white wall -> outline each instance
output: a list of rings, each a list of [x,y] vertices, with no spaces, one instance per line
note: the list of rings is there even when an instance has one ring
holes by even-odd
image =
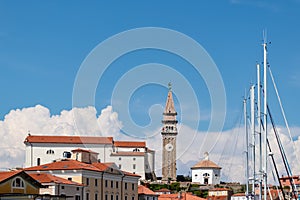
[[[112,145],[105,144],[87,145],[79,144],[45,143],[35,143],[31,146],[27,144],[26,149],[25,167],[37,166],[37,159],[40,158],[40,165],[53,162],[55,160],[63,158],[63,152],[67,151],[70,152],[75,149],[79,148],[86,149],[99,153],[97,158],[100,159],[100,162],[114,162],[118,167],[121,163],[121,170],[137,174],[141,176],[141,179],[145,179],[145,165],[147,162],[149,169],[146,170],[154,173],[155,159],[155,152],[147,153],[143,156],[135,156],[131,155],[121,156],[112,155],[113,151]],[[121,152],[133,152],[133,148],[120,148],[119,146],[118,151]],[[55,154],[46,154],[47,150],[53,150]],[[145,148],[138,148],[141,152],[145,152]],[[135,163],[135,169],[132,168]],[[121,160],[118,159],[121,157]]]
[[[204,184],[204,179],[203,174],[208,173],[209,175],[208,180],[208,184],[214,184],[212,185],[219,184],[220,182],[220,169],[192,169],[192,182],[201,183],[199,184]]]

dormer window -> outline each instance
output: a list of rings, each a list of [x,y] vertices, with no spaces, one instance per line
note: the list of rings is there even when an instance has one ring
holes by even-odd
[[[12,187],[13,186],[15,188],[24,188],[24,181],[20,178],[15,178],[13,181]]]
[[[46,151],[46,154],[54,154],[54,150],[50,149]]]

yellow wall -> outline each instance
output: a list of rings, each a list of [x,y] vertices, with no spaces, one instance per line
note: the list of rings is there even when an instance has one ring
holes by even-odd
[[[40,189],[32,185],[28,182],[23,179],[22,179],[24,182],[24,189],[20,188],[12,188],[12,182],[16,177],[12,178],[14,179],[10,179],[6,181],[1,184],[0,185],[0,194],[13,193],[30,194],[38,194]]]

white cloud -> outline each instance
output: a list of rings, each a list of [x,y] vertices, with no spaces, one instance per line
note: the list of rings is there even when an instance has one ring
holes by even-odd
[[[0,121],[0,137],[2,141],[0,144],[0,165],[2,169],[17,167],[19,167],[23,165],[25,157],[25,146],[23,142],[29,132],[33,135],[79,135],[118,136],[120,131],[121,124],[118,120],[118,114],[112,111],[111,106],[105,107],[97,118],[97,112],[94,107],[78,108],[74,108],[70,111],[64,110],[58,115],[51,115],[49,109],[41,105],[37,105],[34,107],[12,110],[6,115],[3,121]]]
[[[51,115],[49,109],[40,105],[33,107],[13,110],[6,115],[3,121],[0,121],[0,138],[4,141],[0,143],[0,165],[2,169],[22,166],[24,162],[24,152],[25,146],[23,142],[29,131],[34,135],[87,135],[112,136],[116,140],[136,140],[136,138],[127,136],[121,133],[122,124],[119,120],[118,115],[111,106],[104,108],[98,117],[95,107],[75,108],[69,111],[65,110],[58,115]],[[196,163],[203,159],[203,154],[206,150],[210,152],[210,159],[222,167],[222,180],[245,182],[244,170],[245,166],[245,147],[244,127],[238,127],[219,133],[215,132],[200,132],[182,124],[178,126],[179,132],[177,139],[177,158],[178,174],[183,174],[188,175],[190,168]],[[292,127],[291,130],[294,140],[294,145],[286,134],[287,130],[282,127],[277,127],[293,172],[300,175],[299,163],[300,145],[300,139],[299,134],[300,127]],[[147,146],[156,151],[156,167],[157,175],[161,176],[161,152],[162,148],[160,128],[154,130],[145,130]],[[279,149],[275,147],[275,138],[270,130],[270,142],[272,146],[272,150],[279,165],[280,175],[284,174],[282,162],[278,159]],[[157,127],[161,126],[159,123]]]

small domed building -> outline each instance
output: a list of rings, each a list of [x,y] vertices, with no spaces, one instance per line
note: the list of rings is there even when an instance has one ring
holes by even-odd
[[[209,155],[206,151],[204,155],[205,158],[192,167],[191,166],[192,174],[192,182],[202,184],[208,185],[209,184],[213,185],[220,184],[221,167],[216,164],[212,161],[209,160]]]

